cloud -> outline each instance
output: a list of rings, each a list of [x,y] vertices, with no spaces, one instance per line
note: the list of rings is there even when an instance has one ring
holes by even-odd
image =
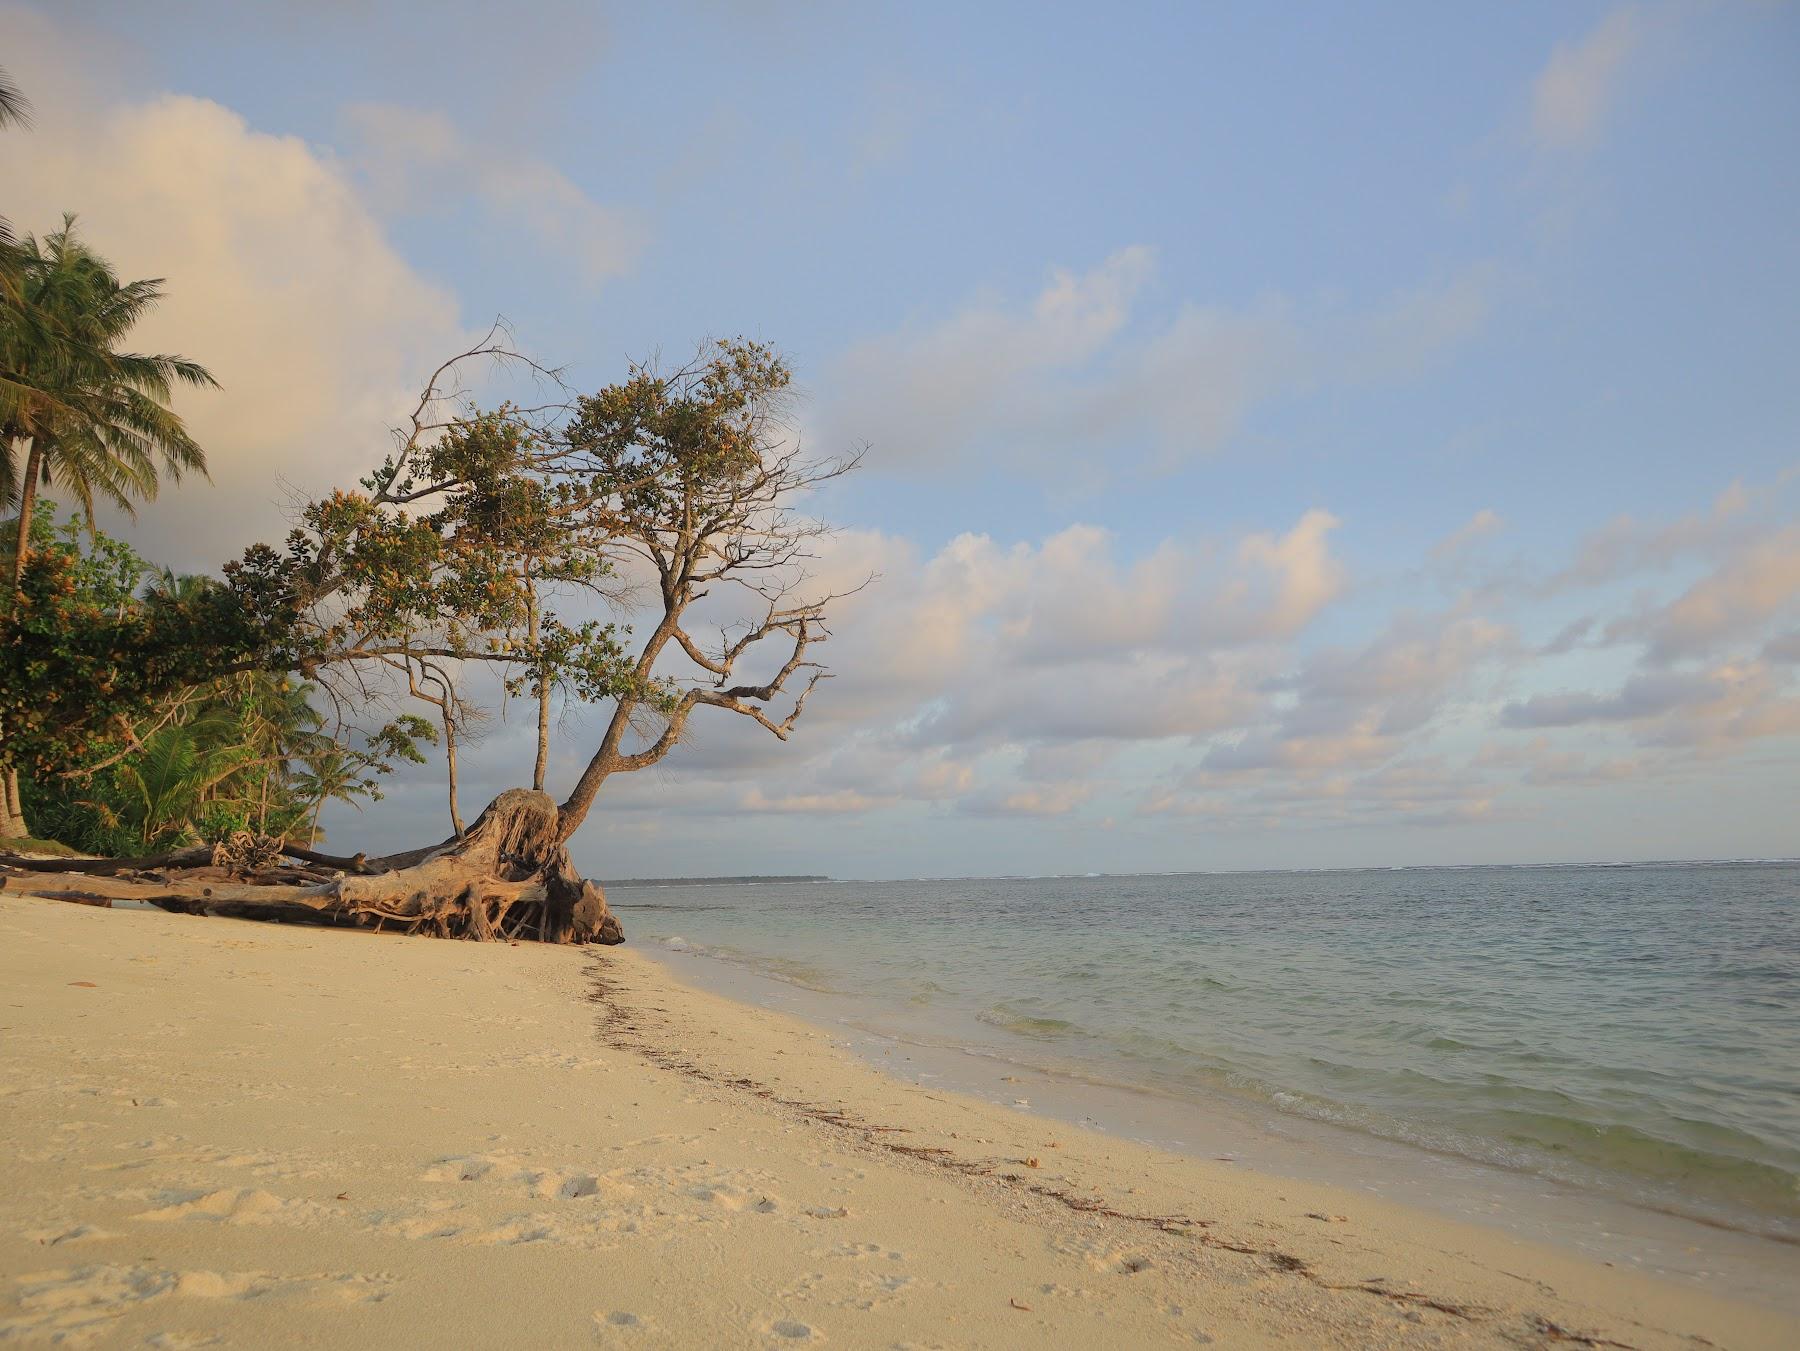
[[[892,77],[868,87],[854,122],[851,143],[851,172],[858,178],[902,160],[922,133],[949,112],[949,102],[938,89]]]
[[[1218,771],[1295,770],[1334,770],[1374,766],[1393,759],[1405,745],[1399,738],[1377,732],[1372,718],[1365,718],[1343,731],[1310,735],[1255,732],[1238,741],[1218,743],[1204,756],[1202,772],[1189,781],[1214,781],[1212,775]]]
[[[1239,550],[1242,562],[1278,579],[1277,590],[1263,611],[1266,632],[1285,636],[1300,631],[1327,604],[1341,593],[1344,575],[1342,566],[1331,556],[1326,538],[1341,522],[1327,511],[1310,509],[1284,537],[1258,533],[1247,538]]]
[[[1568,623],[1535,656],[1550,659],[1585,649],[1623,649],[1630,664],[1625,677],[1609,688],[1549,690],[1506,702],[1497,710],[1500,727],[1568,735],[1604,734],[1656,755],[1602,760],[1598,769],[1566,747],[1536,741],[1527,783],[1623,782],[1627,765],[1644,780],[1687,772],[1697,760],[1737,754],[1800,734],[1800,696],[1793,667],[1800,654],[1800,529],[1783,494],[1785,476],[1752,492],[1735,482],[1704,508],[1655,523],[1621,517],[1587,537],[1571,566],[1554,575],[1538,596],[1580,586],[1613,591],[1624,579],[1652,580],[1610,612],[1591,613]],[[1685,584],[1671,594],[1661,575],[1671,571]]]
[[[1227,550],[1208,542],[1161,542],[1135,561],[1120,561],[1121,540],[1092,526],[1073,525],[1040,542],[1003,547],[987,536],[961,536],[921,567],[896,558],[866,602],[883,608],[888,621],[844,653],[846,666],[883,672],[883,696],[904,700],[913,744],[958,748],[1003,742],[1134,741],[1197,735],[1235,724],[1263,700],[1254,687],[1267,673],[1252,649],[1299,634],[1342,592],[1344,571],[1328,547],[1335,517],[1312,510],[1285,532],[1254,532]],[[854,676],[849,677],[853,716],[867,716]]]
[[[837,360],[826,383],[833,395],[822,413],[824,441],[856,441],[880,427],[873,464],[892,469],[940,466],[956,455],[1004,456],[1037,471],[1062,473],[1069,457],[1101,443],[1137,448],[1148,461],[1164,468],[1220,450],[1254,408],[1283,395],[1410,379],[1482,328],[1497,290],[1497,269],[1480,263],[1437,283],[1400,292],[1362,310],[1271,297],[1239,309],[1185,303],[1167,324],[1146,329],[1135,310],[1153,282],[1154,250],[1135,244],[1115,253],[1085,275],[1059,269],[1027,306],[984,295],[934,325],[914,325],[856,343]]]
[[[1662,522],[1643,522],[1628,514],[1617,517],[1585,536],[1572,563],[1552,577],[1546,590],[1595,585],[1639,572],[1663,569],[1692,553],[1713,553],[1742,537],[1752,506],[1752,497],[1742,482],[1733,482],[1717,495],[1707,508],[1690,512]]]
[[[1518,818],[1518,810],[1500,806],[1495,787],[1463,766],[1451,765],[1440,758],[1426,757],[1363,772],[1266,775],[1251,786],[1232,779],[1217,785],[1199,784],[1200,791],[1154,789],[1140,799],[1135,810],[1140,818],[1170,818],[1195,821],[1215,831],[1287,832],[1301,829],[1402,827],[1434,829],[1490,824]]]
[[[1441,563],[1450,561],[1480,541],[1502,531],[1506,525],[1499,514],[1492,510],[1484,508],[1475,513],[1467,522],[1441,540],[1431,549],[1430,556],[1434,562]]]
[[[1773,637],[1764,645],[1761,656],[1767,661],[1774,664],[1800,664],[1800,628]]]
[[[800,814],[820,814],[833,815],[865,812],[880,806],[890,805],[898,799],[892,796],[873,797],[848,788],[829,793],[805,793],[769,796],[759,788],[751,788],[737,803],[741,810],[753,813]]]
[[[1504,726],[1524,729],[1568,727],[1597,722],[1631,722],[1657,717],[1681,706],[1703,701],[1710,695],[1712,683],[1706,676],[1690,673],[1675,674],[1661,673],[1635,676],[1616,691],[1606,694],[1575,692],[1541,695],[1505,706],[1500,717]]]
[[[1477,766],[1519,772],[1521,782],[1537,787],[1603,787],[1638,781],[1663,772],[1661,766],[1642,756],[1599,759],[1574,751],[1557,749],[1549,737],[1540,735],[1524,746],[1491,744],[1482,749],[1475,761]]]
[[[1632,61],[1643,48],[1650,26],[1645,10],[1638,5],[1621,5],[1609,11],[1583,39],[1558,44],[1532,88],[1531,123],[1536,142],[1549,149],[1563,151],[1588,149],[1597,142],[1631,68]]]
[[[990,433],[1022,428],[1048,432],[1055,415],[1045,383],[1049,377],[1067,374],[1095,355],[1126,323],[1132,301],[1152,273],[1154,254],[1146,245],[1122,248],[1085,276],[1059,269],[1024,312],[1013,312],[992,299],[976,301],[933,328],[901,332],[864,341],[841,356],[829,382],[839,403],[856,412],[845,424],[882,427],[886,454],[937,461],[958,445]]]
[[[1718,569],[1701,579],[1668,604],[1642,618],[1621,622],[1609,636],[1647,638],[1650,659],[1663,663],[1713,652],[1725,645],[1759,635],[1771,621],[1800,615],[1800,524],[1746,541]]]
[[[1124,553],[1126,542],[1092,526],[1074,525],[1038,541],[1005,545],[987,536],[965,534],[925,558],[906,540],[873,532],[846,532],[822,542],[810,585],[831,591],[876,572],[880,580],[835,606],[828,656],[836,677],[816,695],[791,742],[780,745],[736,718],[697,719],[667,774],[745,811],[850,814],[878,811],[902,802],[953,804],[963,814],[1018,817],[1076,813],[1120,748],[1201,738],[1264,717],[1265,687],[1280,667],[1268,647],[1297,637],[1342,593],[1344,572],[1329,546],[1336,518],[1313,510],[1282,530],[1254,531],[1233,541],[1163,541],[1135,559]],[[609,791],[610,810],[650,809],[643,793]],[[687,660],[672,651],[667,673],[679,675]]]
[[[1443,612],[1400,612],[1381,633],[1360,645],[1318,647],[1290,673],[1268,683],[1271,697],[1262,717],[1230,737],[1214,741],[1189,782],[1212,782],[1217,774],[1289,770],[1320,771],[1370,767],[1390,761],[1418,742],[1492,664],[1517,650],[1517,638],[1510,626],[1474,612],[1466,599]]]
[[[1640,745],[1699,749],[1712,753],[1738,749],[1751,743],[1800,734],[1800,695],[1796,695],[1791,675],[1758,660],[1725,662],[1703,670],[1679,672],[1641,671],[1611,693],[1567,693],[1539,696],[1506,706],[1500,719],[1505,726],[1524,729],[1561,728],[1610,723],[1631,724]]]
[[[1553,660],[1518,634],[1545,598],[1541,589],[1476,587],[1443,606],[1412,608],[1368,578],[1355,591],[1339,550],[1356,526],[1317,508],[1271,526],[1228,536],[1143,540],[1079,523],[1024,541],[965,534],[928,553],[903,537],[857,530],[821,540],[814,584],[832,590],[877,572],[880,581],[836,606],[826,656],[835,670],[786,744],[733,717],[696,718],[679,753],[655,771],[610,782],[590,832],[625,843],[640,824],[666,818],[674,806],[744,848],[763,849],[772,817],[832,819],[849,839],[920,830],[1021,841],[1047,826],[1080,838],[1108,822],[1159,850],[1178,837],[1294,831],[1486,831],[1548,811],[1546,795],[1597,789],[1621,796],[1663,783],[1695,784],[1727,762],[1775,764],[1800,734],[1794,627],[1778,609],[1757,626],[1733,623],[1715,639],[1719,655],[1657,664],[1648,628],[1631,639],[1623,676],[1583,684],[1587,651]],[[1791,553],[1787,527],[1725,502],[1730,531],[1711,530],[1716,505],[1616,533],[1592,633],[1696,609],[1684,596],[1758,590],[1758,561]],[[1704,552],[1709,568],[1662,576],[1659,542]],[[1643,564],[1655,586],[1621,596],[1611,569]],[[579,768],[561,749],[589,741],[579,725],[558,740],[557,781]],[[528,764],[523,747],[496,740],[489,750]],[[1445,534],[1489,533],[1481,515]]]
[[[430,203],[471,193],[495,219],[524,228],[550,251],[574,262],[586,284],[593,286],[630,270],[644,246],[647,230],[633,212],[596,202],[566,175],[542,159],[464,136],[445,113],[365,102],[348,108],[343,115],[357,149],[356,160],[375,197],[393,210],[417,210]]]
[[[1059,785],[1021,788],[1010,792],[992,793],[965,798],[960,805],[963,811],[979,816],[1061,817],[1067,815],[1088,801],[1095,791],[1091,784],[1065,783]]]
[[[253,540],[281,538],[293,496],[352,481],[387,450],[385,431],[424,374],[466,340],[453,296],[418,273],[394,250],[356,188],[330,156],[293,137],[259,133],[233,111],[207,99],[170,95],[123,103],[105,98],[106,71],[85,71],[57,28],[27,12],[7,13],[10,62],[33,72],[36,129],[0,138],[0,172],[15,228],[39,232],[53,228],[64,210],[78,212],[83,235],[127,277],[165,277],[167,298],[131,336],[134,347],[182,353],[210,367],[224,386],[217,393],[182,393],[177,404],[208,456],[213,482],[182,483],[142,510],[134,540],[148,557],[186,569],[212,568]]]

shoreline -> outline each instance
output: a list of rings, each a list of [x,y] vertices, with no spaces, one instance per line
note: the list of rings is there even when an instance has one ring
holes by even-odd
[[[1305,1134],[1315,1154],[1355,1155],[1359,1178],[1376,1139],[1395,1144],[1375,1162],[1406,1185],[1417,1164],[1453,1175],[1439,1191],[1449,1197],[1497,1189],[1489,1208],[1510,1210],[1507,1188],[1590,1198],[1791,1246],[1800,1243],[1792,1063],[1800,1049],[1777,956],[1794,936],[1793,867],[1709,868],[1617,874],[1607,870],[1477,869],[1453,885],[1442,870],[1395,882],[1395,872],[1282,880],[923,884],[662,893],[618,898],[634,937],[710,988],[786,1008],[761,977],[795,990],[794,1012],[884,1041],[881,1064],[936,1057],[932,1070],[970,1082],[969,1049],[1041,1072],[1074,1115],[1179,1148],[1200,1120],[1226,1115],[1256,1136]],[[1696,911],[1712,916],[1700,941],[1672,937]],[[1404,1199],[1430,1201],[1429,1190],[1409,1186]]]
[[[854,997],[805,985],[728,958],[691,949],[643,945],[636,951],[683,983],[721,997],[786,1014],[823,1030],[865,1063],[905,1082],[975,1096],[991,1104],[1196,1159],[1222,1161],[1278,1178],[1335,1185],[1604,1261],[1634,1265],[1657,1276],[1800,1313],[1800,1299],[1789,1278],[1796,1257],[1794,1241],[1696,1214],[1660,1207],[1530,1171],[1275,1109],[1253,1100],[1174,1092],[1086,1075],[1086,1065],[1061,1067],[1011,1055],[1000,1046],[948,1044],[922,1039],[861,1016]]]
[[[1430,1345],[1447,1337],[1472,1345],[1784,1346],[1800,1331],[1800,1318],[1357,1192],[1172,1153],[883,1074],[804,1021],[686,986],[641,952],[456,943],[0,898],[7,1157],[0,1165],[0,1339],[75,1345],[397,1345],[453,1334],[460,1345],[960,1345]]]

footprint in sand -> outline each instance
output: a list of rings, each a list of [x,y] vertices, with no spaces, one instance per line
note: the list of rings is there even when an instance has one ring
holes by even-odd
[[[779,1209],[779,1201],[762,1192],[747,1192],[728,1184],[714,1182],[694,1185],[686,1189],[686,1194],[694,1199],[712,1204],[729,1211],[749,1210],[763,1214],[773,1213]]]
[[[898,1251],[885,1249],[882,1245],[874,1243],[861,1243],[849,1242],[839,1244],[828,1250],[828,1255],[853,1260],[865,1260],[884,1256],[889,1261],[904,1261],[904,1255]]]
[[[514,1245],[559,1240],[562,1236],[553,1223],[545,1217],[529,1217],[509,1222],[491,1230],[470,1236],[473,1242],[494,1245]]]
[[[616,1310],[604,1313],[595,1311],[594,1319],[603,1344],[635,1344],[652,1332],[652,1323],[646,1318],[630,1311]]]
[[[368,1216],[366,1227],[369,1231],[413,1240],[453,1238],[465,1232],[461,1224],[443,1214],[391,1213],[377,1210]]]
[[[116,1327],[119,1319],[134,1307],[163,1299],[258,1300],[266,1298],[308,1298],[330,1304],[377,1302],[388,1297],[394,1278],[360,1273],[289,1277],[263,1272],[178,1271],[140,1266],[94,1264],[19,1275],[12,1288],[13,1315],[0,1318],[0,1343],[15,1338],[77,1344]],[[172,1347],[207,1345],[169,1332],[147,1336],[145,1345]]]
[[[439,1158],[420,1174],[422,1180],[430,1182],[459,1182],[504,1181],[521,1185],[527,1194],[535,1198],[575,1200],[598,1195],[601,1189],[602,1178],[587,1171],[523,1166],[515,1156],[485,1154]]]
[[[309,1222],[324,1212],[321,1206],[302,1200],[285,1200],[265,1190],[249,1188],[226,1188],[207,1192],[164,1192],[161,1197],[163,1204],[133,1216],[136,1220],[159,1221],[197,1220],[219,1223],[262,1225],[283,1222]]]
[[[465,1182],[481,1180],[493,1171],[495,1165],[492,1159],[484,1156],[447,1157],[438,1160],[420,1176],[426,1181],[460,1181]]]
[[[529,1195],[544,1199],[577,1199],[597,1195],[600,1189],[600,1179],[596,1176],[580,1172],[572,1173],[549,1170],[527,1170],[519,1174],[519,1180],[525,1181]]]
[[[86,1224],[76,1224],[67,1228],[55,1228],[43,1230],[27,1231],[23,1236],[41,1245],[51,1247],[113,1238],[119,1235]]]
[[[806,1323],[791,1319],[780,1319],[767,1324],[766,1331],[772,1336],[786,1342],[816,1342],[825,1340],[823,1335]]]

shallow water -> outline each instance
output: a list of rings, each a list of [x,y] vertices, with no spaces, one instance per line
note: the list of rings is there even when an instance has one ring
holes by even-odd
[[[611,897],[632,936],[717,957],[805,986],[853,998],[866,1025],[941,1044],[974,1046],[1053,1071],[1202,1099],[1231,1098],[1770,1235],[1800,1238],[1800,867],[1789,863],[1236,874],[617,889]]]

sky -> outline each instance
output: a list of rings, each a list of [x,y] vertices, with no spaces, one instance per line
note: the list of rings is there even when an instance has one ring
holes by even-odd
[[[798,872],[867,877],[1794,856],[1800,795],[1800,6],[1784,3],[861,5],[739,0],[636,6],[573,3],[0,4],[0,62],[36,104],[33,129],[0,135],[0,206],[20,230],[49,230],[67,209],[124,274],[167,278],[168,296],[140,340],[209,364],[224,388],[179,404],[209,454],[213,481],[172,487],[122,530],[148,557],[197,572],[282,533],[296,503],[366,472],[431,368],[503,314],[521,346],[589,390],[621,377],[629,361],[740,333],[778,344],[797,370],[796,433],[821,453],[865,448],[863,468],[804,506],[836,527],[812,566],[816,586],[877,577],[833,612],[832,671],[787,744],[721,711],[657,769],[610,780],[573,849],[594,876]],[[397,775],[382,804],[326,815],[333,847],[401,847],[446,833],[440,768]],[[464,809],[530,776],[531,710],[496,705],[465,765]],[[591,712],[561,711],[548,786],[567,789],[596,740]]]

